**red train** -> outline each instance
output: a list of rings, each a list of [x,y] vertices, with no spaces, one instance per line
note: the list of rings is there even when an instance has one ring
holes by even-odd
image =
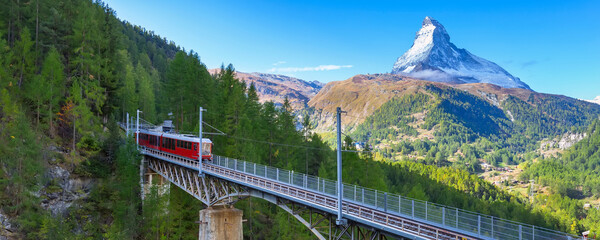
[[[168,133],[145,130],[140,129],[140,134],[139,145],[178,155],[184,157],[192,159],[199,159],[199,154],[198,145],[200,141],[198,136],[183,134]],[[202,160],[212,160],[212,150],[213,144],[211,140],[203,137],[202,142]]]

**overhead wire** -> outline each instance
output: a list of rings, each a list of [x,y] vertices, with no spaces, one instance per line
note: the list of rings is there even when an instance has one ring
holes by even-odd
[[[220,133],[209,133],[203,132],[203,134],[214,135],[220,135],[225,137],[232,138],[240,140],[248,141],[266,144],[281,146],[292,147],[310,149],[315,150],[328,151],[332,151],[332,149],[320,148],[306,146],[289,144],[278,143],[261,140],[252,139],[248,138],[233,136],[225,133],[210,125],[203,121],[203,123],[212,128],[218,131]],[[186,133],[195,134],[195,133],[187,131],[179,131],[182,133]]]
[[[286,144],[266,141],[234,136],[227,134],[213,126],[203,121],[201,122],[211,128],[217,131],[217,133],[205,132],[201,134],[220,136],[246,141],[254,142],[259,143],[279,146],[292,147],[308,149],[323,151],[337,151],[336,149],[311,147],[302,145]],[[342,150],[342,152],[350,152],[359,153],[376,152],[372,150]],[[346,116],[352,117],[357,119],[361,119],[359,117],[347,114],[346,112],[342,113]],[[197,116],[197,113],[187,113],[183,116],[193,116],[191,115]],[[219,114],[212,112],[207,112],[203,114],[207,113],[213,116],[218,116]],[[241,117],[249,119],[247,116],[241,116]],[[155,126],[148,122],[143,120],[150,125]],[[344,133],[341,133],[345,136],[349,136]],[[195,134],[190,132],[188,133]]]

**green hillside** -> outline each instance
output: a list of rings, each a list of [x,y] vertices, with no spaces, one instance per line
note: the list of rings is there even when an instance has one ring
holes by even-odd
[[[352,135],[359,141],[368,142],[381,148],[386,157],[398,158],[409,155],[428,163],[445,164],[439,160],[452,159],[457,161],[456,167],[467,166],[472,172],[479,168],[473,165],[476,159],[486,159],[491,165],[506,164],[516,164],[525,160],[523,154],[538,149],[540,140],[570,131],[581,131],[600,114],[600,106],[586,102],[561,96],[532,93],[529,98],[529,103],[509,94],[502,102],[494,104],[487,100],[465,91],[445,86],[427,85],[414,94],[407,94],[394,98],[383,105],[357,127]]]
[[[541,160],[531,165],[523,174],[523,178],[533,178],[538,179],[541,184],[551,186],[555,192],[575,198],[589,197],[600,198],[600,123],[598,120],[589,125],[587,132],[588,137],[584,139],[562,153],[562,156],[555,158],[554,157]]]

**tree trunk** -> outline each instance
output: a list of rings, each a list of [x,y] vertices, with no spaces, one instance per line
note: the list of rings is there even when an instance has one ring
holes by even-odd
[[[35,58],[36,64],[37,66],[38,58],[38,42],[39,24],[39,0],[37,0],[36,3],[36,30],[35,41],[36,46],[35,48],[36,56]]]
[[[51,136],[53,136],[53,113],[54,115],[52,108],[53,110],[53,97],[54,99],[53,85],[54,83],[52,82],[50,86],[50,96],[49,113],[49,131]]]
[[[37,122],[36,129],[39,128],[40,120],[40,106],[41,104],[39,99],[38,98],[37,111]]]
[[[75,146],[76,132],[75,117],[73,114],[73,122],[72,120],[73,128],[73,132],[72,147],[72,151],[74,154],[75,150]]]
[[[12,31],[12,17],[9,15],[8,27],[7,40],[9,46],[12,47],[11,39]],[[12,14],[13,10],[13,5],[11,2],[10,7],[10,11]]]
[[[22,61],[20,75],[18,83],[19,90],[21,88],[23,80],[24,70],[25,60],[25,56],[23,56]]]

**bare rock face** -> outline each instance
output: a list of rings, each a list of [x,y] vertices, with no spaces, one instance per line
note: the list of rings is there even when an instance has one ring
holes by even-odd
[[[69,207],[71,207],[76,200],[87,197],[91,189],[93,182],[91,179],[76,178],[72,178],[71,174],[65,169],[58,166],[53,166],[48,169],[46,175],[51,182],[39,192],[43,199],[41,205],[43,208],[51,211],[53,215],[64,215],[67,211]]]
[[[11,219],[0,211],[0,240],[14,239],[16,236],[16,230],[18,229],[15,229],[11,222]]]
[[[570,132],[563,134],[563,135],[550,140],[542,141],[540,145],[540,149],[545,150],[550,149],[554,149],[552,148],[563,150],[568,148],[587,137],[587,133],[571,133]]]

